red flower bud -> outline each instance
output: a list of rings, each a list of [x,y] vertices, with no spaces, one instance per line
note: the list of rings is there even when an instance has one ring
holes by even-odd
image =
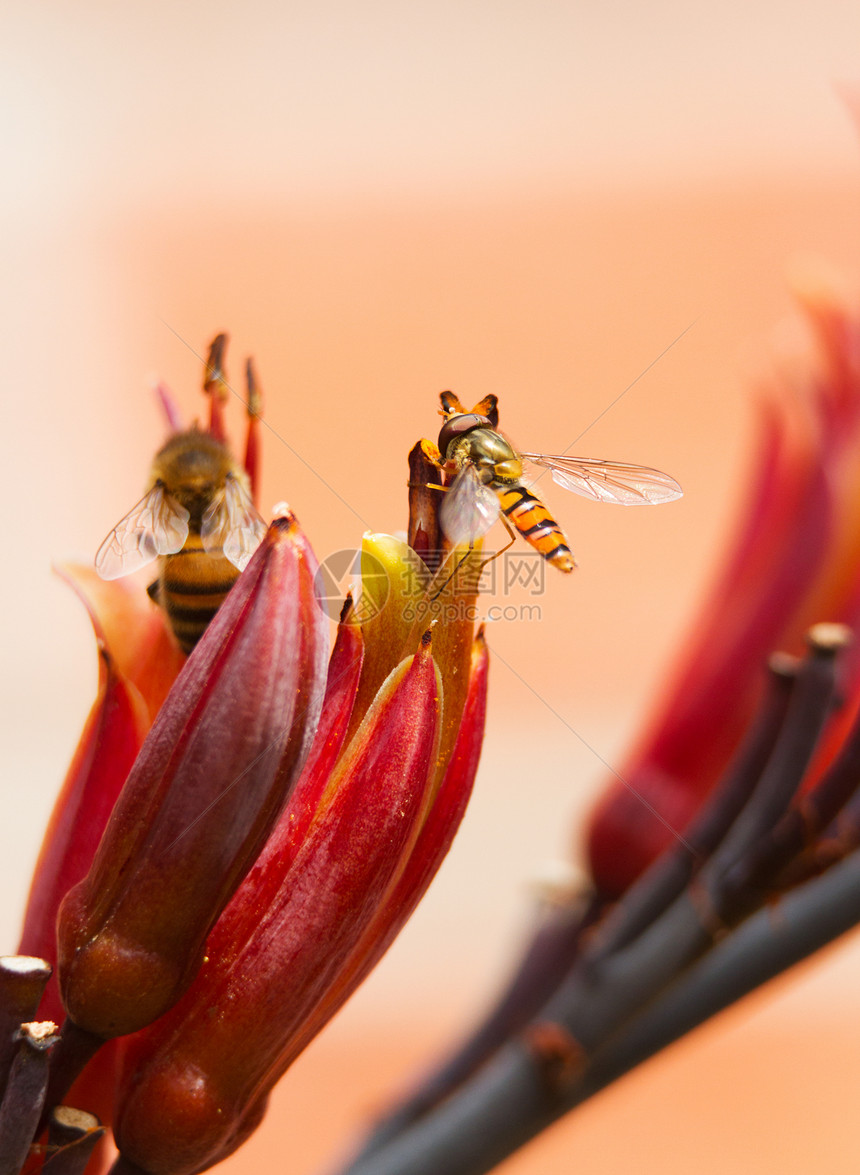
[[[384,684],[329,781],[300,846],[295,850],[288,808],[255,869],[237,893],[207,943],[207,960],[181,1004],[131,1044],[120,1099],[122,1106],[115,1137],[125,1159],[149,1172],[176,1175],[201,1170],[227,1155],[248,1132],[248,1115],[257,1113],[262,1099],[305,1042],[306,1023],[337,979],[338,973],[397,885],[426,812],[438,748],[441,682],[426,640],[417,654],[397,667]]]
[[[644,737],[595,807],[587,834],[587,849],[597,887],[607,896],[618,896],[684,828],[723,773],[763,692],[765,659],[775,649],[800,653],[808,626],[825,619],[857,626],[860,616],[857,570],[860,558],[860,317],[828,274],[807,272],[797,290],[806,318],[795,337],[790,355],[782,354],[765,386],[750,487],[732,546],[672,680],[668,683]],[[860,674],[860,653],[856,649],[844,658],[844,675],[855,682]]]
[[[169,1008],[188,986],[201,960],[206,935],[255,858],[303,764],[320,708],[325,636],[323,615],[313,596],[315,560],[293,517],[278,518],[185,666],[155,722],[116,805],[88,876],[68,894],[61,908],[58,928],[60,984],[69,1017],[86,1032],[103,1039],[140,1029]]]
[[[343,966],[336,982],[306,1022],[297,1054],[322,1028],[377,964],[420,902],[450,848],[466,810],[476,775],[483,738],[486,712],[489,656],[483,633],[479,632],[473,646],[465,709],[455,745],[441,784],[436,792],[402,873]]]

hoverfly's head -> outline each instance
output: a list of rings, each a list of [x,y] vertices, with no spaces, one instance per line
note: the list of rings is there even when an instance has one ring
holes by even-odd
[[[450,458],[452,445],[459,440],[466,434],[478,429],[487,429],[491,427],[490,420],[485,416],[474,413],[459,413],[446,419],[439,433],[438,444],[439,451],[444,462]]]
[[[489,419],[479,414],[471,413],[453,417],[443,425],[439,439],[439,450],[447,467],[458,470],[467,464],[473,465],[484,483],[499,482],[517,482],[522,476],[522,463],[517,454],[506,439],[492,428]]]

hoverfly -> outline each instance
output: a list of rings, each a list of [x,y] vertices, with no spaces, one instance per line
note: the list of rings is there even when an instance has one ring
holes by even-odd
[[[523,483],[524,460],[549,470],[554,481],[561,487],[597,501],[628,505],[658,504],[679,498],[684,491],[671,476],[650,467],[590,458],[520,452],[498,431],[498,399],[490,394],[468,413],[452,392],[441,393],[443,422],[438,441],[441,465],[450,482],[440,509],[440,526],[451,544],[470,543],[485,534],[500,516],[514,539],[512,527],[552,564],[567,573],[576,567],[566,536],[541,499]]]
[[[173,434],[154,457],[146,495],[113,527],[95,556],[96,571],[106,581],[125,576],[160,558],[159,575],[147,590],[150,597],[163,608],[180,647],[187,653],[192,650],[262,538],[267,526],[253,504],[248,474],[235,460],[225,442],[216,433],[221,432],[220,411],[215,409],[214,374],[223,382],[220,363],[225,337],[219,335],[211,347],[203,387],[213,395],[213,423],[208,432],[196,426]],[[249,400],[259,412],[259,398],[256,388],[249,388]]]

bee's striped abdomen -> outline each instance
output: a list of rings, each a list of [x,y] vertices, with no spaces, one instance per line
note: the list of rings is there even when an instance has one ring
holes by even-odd
[[[165,556],[162,562],[162,571],[154,598],[164,609],[180,647],[187,653],[193,649],[239,575],[239,570],[225,557],[204,550],[199,533],[191,532],[183,549],[175,554]]]
[[[494,481],[493,486],[499,497],[502,511],[519,533],[545,558],[560,570],[568,572],[574,570],[575,564],[564,533],[541,501],[525,487],[519,484],[501,484]]]

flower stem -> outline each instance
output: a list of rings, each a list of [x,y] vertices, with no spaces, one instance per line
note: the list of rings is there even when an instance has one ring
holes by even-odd
[[[719,959],[724,948],[714,944],[770,894],[766,888],[745,889],[751,867],[798,789],[828,715],[834,691],[836,653],[848,641],[845,628],[819,625],[809,634],[809,652],[789,691],[773,676],[770,695],[747,742],[706,811],[691,830],[697,839],[682,851],[671,849],[618,905],[555,992],[524,1032],[440,1107],[384,1145],[369,1146],[347,1170],[347,1175],[423,1175],[443,1170],[449,1175],[475,1175],[488,1170],[569,1108],[637,1062],[663,1045],[650,1043],[635,1053],[624,1045],[655,1007],[663,1007],[670,1027],[646,1039],[671,1040],[676,994],[697,973],[696,961]],[[731,954],[716,990],[729,992],[721,1007],[773,973],[748,963],[772,949],[754,934],[740,937],[741,951]],[[816,947],[807,945],[810,929],[805,923],[794,942],[779,943],[786,966]],[[824,942],[854,922],[838,910],[811,931]],[[693,1024],[712,1013],[698,1008],[705,996],[693,997]],[[759,936],[774,940],[767,919],[755,921]],[[710,854],[698,870],[697,850]],[[615,1049],[623,1059],[609,1065]]]
[[[36,1130],[45,1100],[48,1077],[49,1054],[57,1042],[56,1027],[52,1022],[22,1025],[17,1035],[17,1046],[0,1112],[0,1175],[18,1175],[27,1155]]]
[[[104,1136],[105,1130],[94,1115],[60,1105],[55,1109],[49,1122],[48,1143],[49,1156],[42,1169],[43,1175],[82,1175],[97,1143]]]
[[[60,1105],[71,1087],[86,1066],[104,1044],[105,1040],[85,1030],[67,1018],[60,1031],[57,1046],[51,1058],[50,1071],[45,1104],[48,1110]]]
[[[10,1067],[17,1048],[17,1031],[22,1023],[32,1020],[35,1016],[44,991],[51,974],[51,968],[44,960],[28,956],[8,956],[0,958],[0,1101],[3,1097]]]
[[[666,993],[608,1043],[591,1065],[563,1090],[547,1083],[539,1057],[522,1042],[511,1043],[476,1077],[444,1105],[369,1157],[346,1168],[343,1175],[474,1175],[483,1175],[568,1111],[717,1012],[851,928],[860,920],[860,854],[854,854],[824,875],[809,882],[781,900],[779,920],[764,909],[723,942]]]
[[[721,782],[680,840],[660,857],[634,884],[623,899],[606,917],[588,950],[589,965],[594,966],[638,937],[683,891],[703,862],[721,841],[752,792],[768,761],[786,717],[798,666],[794,659],[774,657],[769,664],[768,688],[748,734]]]

